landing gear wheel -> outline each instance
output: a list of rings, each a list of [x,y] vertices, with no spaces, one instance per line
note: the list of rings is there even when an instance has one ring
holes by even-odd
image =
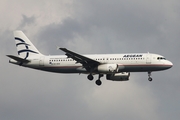
[[[90,80],[93,80],[94,78],[92,74],[90,74],[86,77]]]
[[[151,72],[148,72],[148,80],[151,81],[152,81],[151,74]]]
[[[151,83],[152,79],[150,76],[148,79]]]
[[[96,80],[96,85],[100,86],[102,83],[100,80]]]

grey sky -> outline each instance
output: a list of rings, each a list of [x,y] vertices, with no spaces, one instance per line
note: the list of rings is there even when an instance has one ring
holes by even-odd
[[[88,120],[97,119],[111,120],[122,119],[126,119],[135,120],[140,119],[153,120],[179,120],[180,106],[179,82],[180,74],[179,56],[180,46],[179,39],[180,23],[179,25],[180,15],[180,8],[178,0],[150,0],[125,0],[127,1],[119,0],[53,0],[52,1],[44,0],[34,1],[36,0],[26,1],[4,0],[0,2],[1,9],[0,14],[0,56],[1,62],[0,69],[1,73],[0,80],[0,120],[45,120],[54,119],[77,120],[84,119]],[[17,55],[12,32],[17,29],[22,30],[40,51],[44,54],[65,54],[55,48],[58,46],[65,47],[83,54],[106,53],[150,52],[163,55],[168,59],[173,62],[174,67],[166,71],[152,73],[153,81],[149,82],[147,79],[147,73],[132,73],[129,82],[118,82],[106,81],[105,77],[101,79],[103,83],[101,87],[96,86],[94,82],[91,82],[86,79],[86,75],[70,74],[58,74],[38,71],[17,66],[8,63],[8,58],[4,55],[9,54]]]

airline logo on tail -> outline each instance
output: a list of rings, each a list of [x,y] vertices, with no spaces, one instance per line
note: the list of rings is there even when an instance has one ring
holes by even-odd
[[[27,49],[23,49],[18,51],[18,55],[19,55],[24,52],[26,52],[26,57],[23,59],[25,59],[29,56],[29,52],[37,54],[39,54],[39,53],[32,50],[30,50],[28,46],[31,46],[29,44],[25,43],[25,41],[20,38],[15,37],[16,42],[17,41],[21,41],[20,42],[16,44],[16,48],[17,47],[20,45],[25,45],[25,48]]]
[[[22,58],[27,59],[29,57],[36,55],[42,55],[37,49],[25,35],[22,31],[15,31],[14,34],[14,36],[16,44],[18,55]]]

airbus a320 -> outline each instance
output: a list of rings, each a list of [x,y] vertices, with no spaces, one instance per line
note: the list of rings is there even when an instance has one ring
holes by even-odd
[[[48,56],[41,54],[38,50],[31,42],[22,31],[14,31],[14,36],[17,49],[18,56],[12,55],[6,55],[11,58],[9,61],[10,63],[18,65],[25,67],[51,72],[62,73],[80,73],[87,74],[87,78],[90,80],[94,80],[94,75],[98,75],[98,79],[95,82],[99,87],[102,83],[100,79],[102,77],[105,75],[107,80],[118,81],[128,81],[130,76],[130,72],[147,72],[148,74],[148,80],[152,82],[151,72],[165,70],[170,68],[173,66],[172,62],[171,62],[161,55],[149,53],[138,53],[116,54],[96,54],[82,55],[78,53],[72,51],[65,48],[58,48],[66,53],[64,54],[66,55],[48,55]]]

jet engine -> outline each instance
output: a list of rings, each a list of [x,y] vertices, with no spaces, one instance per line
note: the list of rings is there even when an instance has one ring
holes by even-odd
[[[98,72],[107,73],[119,72],[118,71],[118,65],[116,64],[101,64],[103,65],[99,65],[97,68]]]
[[[128,72],[124,72],[120,73],[112,74],[107,74],[106,77],[107,80],[118,81],[128,81],[130,76],[130,73]]]

